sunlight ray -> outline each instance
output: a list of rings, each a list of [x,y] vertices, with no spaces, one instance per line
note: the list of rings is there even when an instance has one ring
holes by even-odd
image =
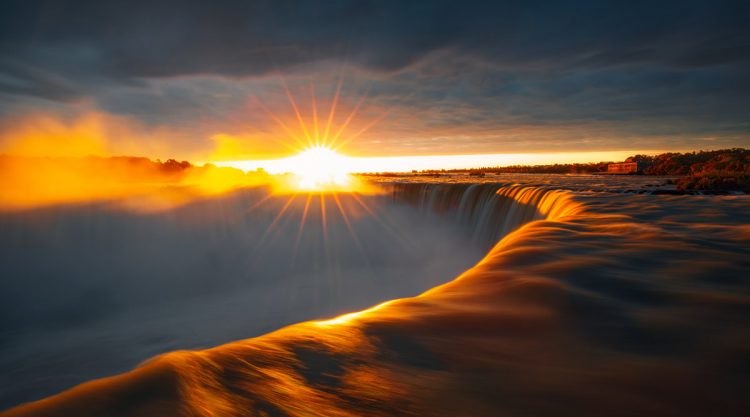
[[[355,117],[366,98],[364,95],[358,102],[355,107],[350,113],[342,124],[337,131],[333,138],[332,137],[330,143],[333,147],[340,136],[341,136],[347,127]]]
[[[307,218],[312,198],[312,194],[308,193],[304,207],[295,243],[293,252],[293,256],[296,257],[306,223]]]
[[[316,96],[315,91],[315,87],[312,82],[310,86],[311,92],[311,100],[313,120],[313,128],[315,144],[317,146],[321,146],[320,136],[319,131],[319,125],[317,107]]]
[[[264,197],[249,207],[246,211],[247,215],[251,213],[262,205],[267,201],[272,198],[272,194],[269,194]]]
[[[333,148],[334,150],[338,150],[342,148],[342,147],[356,139],[367,131],[379,122],[388,115],[389,111],[388,109],[380,115],[354,134],[348,137],[339,144]]]
[[[300,147],[299,149],[291,147],[290,145],[286,144],[286,146],[297,152],[299,152],[307,146],[291,128],[262,103],[262,101],[258,100],[259,104],[266,114],[268,116],[284,130]]]
[[[397,230],[384,219],[379,215],[363,201],[359,194],[355,193],[351,193],[351,195],[356,202],[373,218],[390,234],[396,238],[401,244],[409,245],[408,236],[400,234]]]
[[[299,193],[295,193],[289,197],[282,208],[276,216],[265,232],[261,237],[259,241],[261,245],[270,234],[279,222],[286,212]]]
[[[321,221],[323,232],[323,240],[327,242],[327,225],[326,210],[325,197],[323,193],[319,194],[320,201],[321,217]]]
[[[332,103],[329,112],[323,137],[325,142],[328,143],[329,135],[336,109],[339,98],[342,85],[343,81],[343,77],[340,77],[337,85]]]
[[[297,119],[310,146],[313,146],[314,144],[309,131],[302,117],[298,107],[288,87],[282,74],[280,74],[282,83],[287,97],[292,107]]]
[[[353,228],[348,216],[345,211],[339,197],[339,194],[333,191],[332,196],[336,205],[349,232],[355,244],[363,255],[366,257],[364,250]]]

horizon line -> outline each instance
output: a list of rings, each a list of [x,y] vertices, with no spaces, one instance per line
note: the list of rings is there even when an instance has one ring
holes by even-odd
[[[533,153],[498,153],[476,154],[427,155],[399,156],[353,156],[343,155],[350,164],[350,172],[363,173],[390,172],[405,172],[429,170],[473,169],[487,167],[499,167],[517,165],[543,165],[581,163],[620,162],[631,156],[638,154],[659,154],[669,152],[692,152],[681,150],[620,150],[616,151],[555,152]],[[289,172],[289,166],[288,162],[291,157],[257,160],[250,159],[222,161],[199,161],[195,164],[205,164],[209,163],[221,167],[229,167],[239,169],[247,172],[262,169],[271,174],[280,174]]]

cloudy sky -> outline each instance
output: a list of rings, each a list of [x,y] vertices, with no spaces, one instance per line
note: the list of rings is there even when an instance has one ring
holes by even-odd
[[[81,1],[3,1],[0,7],[0,145],[7,153],[19,148],[17,137],[35,137],[42,148],[63,147],[75,135],[98,143],[92,152],[200,159],[269,158],[288,154],[296,136],[304,135],[284,89],[289,91],[312,135],[314,115],[318,113],[319,135],[332,137],[344,126],[338,142],[349,141],[342,150],[351,154],[379,156],[447,154],[712,149],[750,144],[750,3],[743,1],[439,1]],[[328,121],[337,88],[341,91],[329,128]]]

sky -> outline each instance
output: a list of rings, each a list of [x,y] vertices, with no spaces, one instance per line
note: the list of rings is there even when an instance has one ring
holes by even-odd
[[[638,151],[690,150],[750,146],[750,3],[742,1],[366,1],[57,1],[7,0],[0,5],[0,153],[137,155],[205,161],[273,159],[292,155],[308,142],[335,142],[341,152],[358,157],[387,157],[421,155],[529,154],[581,155],[580,160]]]

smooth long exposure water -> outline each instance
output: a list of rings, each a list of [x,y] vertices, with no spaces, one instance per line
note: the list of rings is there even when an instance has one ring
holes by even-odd
[[[281,268],[277,262],[244,265],[274,265],[261,276],[288,277],[264,282],[266,294],[276,286],[285,295],[268,303],[282,310],[294,305],[287,284],[305,282],[298,295],[341,291],[343,301],[358,293],[363,304],[411,295],[436,285],[425,293],[331,320],[298,324],[267,335],[196,352],[171,353],[129,374],[95,385],[115,393],[101,401],[78,389],[49,403],[59,411],[79,400],[98,413],[120,410],[183,410],[198,414],[242,415],[249,411],[278,415],[626,415],[742,415],[749,405],[746,396],[750,338],[750,195],[704,196],[657,195],[652,191],[670,189],[663,178],[634,177],[510,175],[479,179],[461,176],[378,178],[387,192],[371,199],[382,219],[366,215],[348,217],[360,243],[352,243],[344,217],[327,216],[328,226],[340,231],[327,237],[340,245],[331,259],[355,259],[359,251],[367,267],[316,269],[315,262],[298,264],[289,248],[307,246],[297,242],[300,215],[276,218],[286,201],[274,199],[262,224],[286,225],[291,231],[274,246],[262,226],[244,242],[258,262],[286,252]],[[158,280],[159,273],[128,287],[127,295],[159,307],[154,311],[173,311],[175,323],[153,325],[132,315],[100,324],[109,331],[121,323],[127,334],[178,332],[182,325],[196,319],[196,340],[218,334],[220,326],[232,327],[233,319],[205,318],[197,298],[212,306],[238,304],[231,312],[268,311],[246,302],[253,297],[220,280],[231,291],[211,293],[211,285],[186,296],[173,280]],[[223,213],[216,218],[234,218],[219,200],[203,201],[214,209],[183,208],[190,216],[178,217],[174,229],[180,232],[202,223],[195,213]],[[87,348],[89,330],[49,339],[48,352],[72,352]],[[226,227],[209,227],[198,243],[235,235],[237,221]],[[149,243],[175,214],[162,215],[143,229]],[[4,344],[20,353],[12,365],[22,370],[34,356],[22,356],[30,345]],[[338,270],[363,273],[356,281],[338,279]],[[263,321],[248,313],[243,329],[272,330],[251,326]],[[171,294],[179,307],[171,307],[153,293]],[[140,257],[159,254],[160,245],[151,242]],[[141,387],[152,387],[140,403],[131,401]],[[38,347],[54,331],[38,330]],[[318,317],[351,310],[341,304]],[[300,277],[276,272],[292,270],[302,264]],[[13,236],[14,242],[37,242],[22,234]],[[23,224],[16,219],[2,224],[5,230]],[[221,264],[203,260],[210,270],[221,271]],[[112,231],[110,218],[97,227]],[[56,375],[46,367],[33,375]],[[56,230],[53,240],[66,235],[64,228]],[[179,242],[196,242],[177,232]],[[403,261],[403,270],[385,263]],[[460,275],[461,270],[481,258],[480,262]],[[417,243],[412,246],[395,244],[403,240]],[[367,268],[380,271],[368,279]],[[317,240],[308,249],[325,247]],[[184,272],[203,270],[196,267],[179,269]],[[76,345],[66,351],[65,339]],[[21,250],[9,259],[23,258]],[[105,312],[118,303],[107,302]],[[309,236],[323,235],[313,228]],[[88,248],[105,245],[98,240]]]

